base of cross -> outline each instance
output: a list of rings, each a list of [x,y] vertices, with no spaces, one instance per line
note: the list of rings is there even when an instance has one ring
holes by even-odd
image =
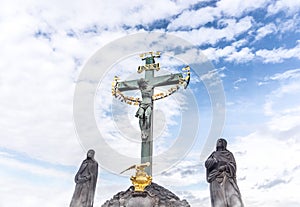
[[[162,207],[160,206],[169,207],[190,207],[189,203],[185,200],[180,200],[180,198],[173,193],[167,189],[155,183],[151,183],[151,185],[147,186],[143,192],[135,192],[133,185],[125,191],[122,191],[114,195],[112,199],[106,201],[101,207],[156,207]]]

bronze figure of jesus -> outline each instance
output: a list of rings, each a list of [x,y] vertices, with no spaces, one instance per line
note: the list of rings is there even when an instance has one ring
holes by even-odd
[[[151,119],[153,107],[153,102],[152,98],[154,87],[158,86],[159,85],[163,85],[168,84],[168,82],[174,78],[174,74],[171,74],[170,76],[153,84],[154,85],[148,83],[150,82],[142,78],[137,81],[137,87],[133,86],[130,86],[127,82],[123,82],[124,85],[131,89],[139,89],[141,92],[142,99],[139,105],[139,109],[137,111],[135,116],[140,119],[139,120],[139,125],[141,130],[141,134],[142,140],[144,140],[148,138],[149,134],[149,130],[151,126]]]

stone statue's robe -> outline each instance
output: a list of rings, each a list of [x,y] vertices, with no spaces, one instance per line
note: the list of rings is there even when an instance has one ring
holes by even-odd
[[[76,185],[75,189],[70,206],[71,207],[93,207],[93,203],[96,186],[97,179],[98,173],[98,164],[95,160],[88,158],[82,162],[82,163],[75,177],[75,181]]]
[[[205,162],[205,166],[207,169],[206,176],[207,174],[207,180],[210,184],[210,189],[211,201],[212,207],[242,207],[244,206],[241,199],[241,195],[236,181],[236,163],[233,155],[230,151],[226,150],[217,151],[213,152]]]

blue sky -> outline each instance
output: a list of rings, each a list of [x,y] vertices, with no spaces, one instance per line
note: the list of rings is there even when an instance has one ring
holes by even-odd
[[[165,186],[196,207],[209,206],[209,190],[205,178],[205,171],[201,154],[213,119],[211,95],[205,83],[216,83],[223,87],[225,111],[222,135],[229,141],[228,147],[235,155],[238,166],[238,182],[245,204],[250,207],[255,206],[290,207],[299,206],[300,202],[296,192],[300,183],[299,157],[300,111],[300,55],[300,2],[293,0],[257,0],[183,1],[157,0],[150,2],[133,0],[129,1],[59,1],[43,2],[31,0],[25,2],[16,0],[5,1],[1,2],[0,15],[0,71],[0,109],[1,113],[0,126],[1,143],[0,148],[0,206],[13,207],[22,203],[23,207],[40,206],[67,206],[71,199],[75,184],[73,178],[86,153],[84,148],[85,140],[79,137],[75,129],[73,113],[74,95],[78,79],[93,56],[102,48],[130,35],[160,33],[177,37],[189,42],[207,58],[213,66],[209,71],[197,76],[198,68],[192,68],[192,81],[189,89],[192,98],[186,98],[187,91],[182,90],[168,99],[157,102],[157,137],[154,152],[158,154],[167,151],[179,132],[178,127],[188,127],[188,123],[181,123],[187,118],[183,108],[188,106],[192,99],[196,99],[199,118],[199,133],[188,154],[180,162],[153,178],[156,182]],[[138,156],[139,139],[126,139],[138,133],[137,119],[133,119],[126,123],[117,121],[119,117],[129,117],[135,113],[136,108],[123,105],[110,97],[111,77],[117,73],[122,79],[137,77],[135,69],[142,63],[136,55],[128,54],[114,64],[112,68],[100,68],[108,71],[102,80],[97,80],[98,87],[96,96],[92,95],[96,105],[94,109],[98,128],[112,148],[133,157]],[[101,167],[95,201],[99,206],[120,190],[126,190],[130,184],[128,177],[132,171],[122,177]],[[180,67],[183,63],[166,53],[159,61],[164,68],[164,73],[180,71]],[[114,113],[120,108],[125,108],[124,113]],[[97,155],[102,149],[95,146]],[[126,131],[126,127],[133,130]]]

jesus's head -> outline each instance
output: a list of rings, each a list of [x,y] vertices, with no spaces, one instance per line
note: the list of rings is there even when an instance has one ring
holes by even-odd
[[[147,87],[148,83],[144,78],[140,78],[137,82],[137,83],[140,89],[141,88],[143,89]]]

